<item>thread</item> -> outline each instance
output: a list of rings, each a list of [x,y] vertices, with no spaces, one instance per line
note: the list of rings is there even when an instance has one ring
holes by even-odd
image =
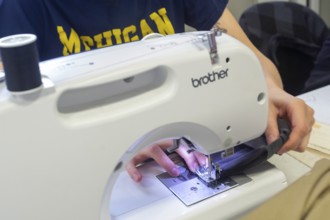
[[[6,85],[8,90],[12,92],[23,92],[35,89],[41,86],[42,82],[41,77],[39,66],[39,57],[37,49],[36,42],[37,37],[32,34],[19,34],[0,38],[0,48],[3,66],[5,74],[5,79]]]

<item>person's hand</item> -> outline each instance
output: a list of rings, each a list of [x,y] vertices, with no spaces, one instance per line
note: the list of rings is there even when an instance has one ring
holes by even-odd
[[[238,23],[235,18],[227,8],[215,26],[228,30],[227,33],[239,40],[251,49],[259,59],[263,69],[268,88],[269,94],[270,111],[269,112],[268,127],[266,131],[267,142],[269,143],[277,139],[279,135],[277,123],[277,119],[280,117],[288,120],[291,126],[291,133],[288,140],[279,151],[278,154],[282,154],[290,150],[295,150],[300,152],[304,151],[307,145],[312,127],[314,123],[314,116],[313,118],[314,111],[301,100],[285,92],[283,89],[282,81],[279,73],[273,62],[272,62],[253,45]]]
[[[277,123],[277,118],[283,118],[287,119],[291,126],[291,133],[288,140],[281,148],[277,153],[281,155],[291,150],[302,152],[306,149],[314,121],[314,113],[313,109],[306,105],[304,101],[287,93],[282,89],[274,85],[270,86],[269,93],[269,100],[270,106],[269,113],[268,126],[266,132],[267,143],[270,143],[278,138],[279,135]]]
[[[163,151],[172,146],[173,142],[172,140],[167,140],[165,141],[161,141],[146,147],[142,150],[130,160],[126,166],[126,169],[129,175],[135,182],[139,182],[142,180],[142,176],[137,166],[145,161],[150,158],[157,162],[161,166],[172,176],[177,176],[180,174],[177,166],[169,157],[169,156]],[[199,166],[204,166],[207,158],[202,154],[198,152],[194,152],[188,153],[188,147],[182,144],[176,151],[184,160],[190,171],[195,172]]]

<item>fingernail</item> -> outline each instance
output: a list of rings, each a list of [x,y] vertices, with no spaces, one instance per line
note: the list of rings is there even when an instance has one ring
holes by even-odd
[[[193,163],[193,170],[194,168],[193,172],[196,172],[199,167],[197,163]]]
[[[171,173],[172,176],[178,176],[180,173],[178,168],[177,167],[173,167],[175,168],[172,168]]]
[[[135,182],[139,182],[139,180],[140,180],[138,175],[136,174],[132,174],[132,178]]]

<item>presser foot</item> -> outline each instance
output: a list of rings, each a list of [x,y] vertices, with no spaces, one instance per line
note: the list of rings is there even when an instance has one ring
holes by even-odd
[[[198,178],[204,182],[208,187],[217,187],[221,182],[220,178],[221,176],[221,169],[219,165],[218,164],[214,165],[213,164],[209,166],[201,166],[197,169],[195,174],[196,174]]]

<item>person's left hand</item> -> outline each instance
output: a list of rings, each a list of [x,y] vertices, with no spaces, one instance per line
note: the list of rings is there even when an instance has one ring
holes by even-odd
[[[142,176],[137,166],[142,163],[148,159],[152,158],[154,160],[167,171],[170,175],[174,176],[178,176],[180,174],[177,166],[164,151],[168,148],[172,146],[173,142],[172,140],[168,140],[164,141],[158,142],[144,148],[136,155],[130,160],[126,166],[126,169],[129,175],[135,182],[139,182],[142,180]],[[184,160],[190,171],[195,172],[199,166],[204,166],[206,162],[207,157],[200,153],[195,151],[188,154],[188,147],[182,144],[176,151]]]

